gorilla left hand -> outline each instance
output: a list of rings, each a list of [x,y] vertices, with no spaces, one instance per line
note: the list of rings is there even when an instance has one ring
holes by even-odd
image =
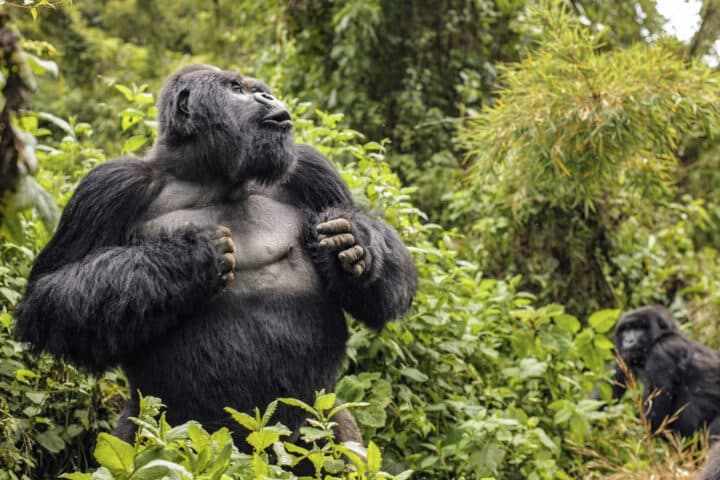
[[[320,247],[331,252],[339,252],[337,256],[341,266],[345,271],[351,274],[355,277],[359,277],[366,271],[365,251],[362,246],[356,244],[357,240],[353,232],[353,227],[349,220],[342,218],[336,218],[316,225]]]

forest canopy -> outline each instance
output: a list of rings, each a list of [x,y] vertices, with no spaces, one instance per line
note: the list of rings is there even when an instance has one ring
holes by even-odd
[[[0,1],[0,438],[0,479],[187,479],[292,478],[291,463],[306,456],[320,478],[690,479],[706,460],[707,430],[683,438],[664,427],[654,432],[644,412],[642,385],[633,383],[624,397],[613,400],[614,328],[621,312],[652,304],[663,305],[677,321],[683,336],[720,350],[720,81],[714,44],[720,37],[720,7],[715,0],[702,0],[699,27],[688,43],[667,34],[655,0],[457,0],[400,2],[392,0],[238,0]],[[342,372],[334,392],[318,392],[313,404],[286,397],[247,413],[228,408],[227,416],[253,433],[245,439],[197,422],[168,425],[161,398],[142,397],[135,443],[123,441],[110,433],[131,392],[120,368],[96,376],[68,361],[37,351],[13,337],[15,307],[23,297],[32,265],[51,237],[78,183],[95,167],[120,156],[143,156],[158,138],[157,93],[170,74],[191,64],[208,64],[263,80],[290,109],[295,141],[313,146],[335,165],[357,204],[381,217],[399,233],[415,262],[420,285],[409,313],[377,333],[348,316],[350,331]],[[367,447],[365,457],[333,438],[333,416],[346,407],[356,419]],[[311,419],[296,442],[274,417],[278,408],[299,408]]]

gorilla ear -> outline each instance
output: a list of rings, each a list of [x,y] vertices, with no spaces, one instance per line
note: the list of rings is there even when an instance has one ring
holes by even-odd
[[[177,100],[176,104],[178,113],[180,113],[185,116],[189,116],[190,113],[188,104],[189,102],[189,97],[190,93],[188,89],[184,88],[178,93]]]

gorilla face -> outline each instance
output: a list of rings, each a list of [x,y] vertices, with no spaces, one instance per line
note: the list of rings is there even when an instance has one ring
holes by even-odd
[[[170,78],[159,98],[159,144],[167,145],[171,151],[181,151],[186,157],[181,165],[192,164],[196,172],[185,172],[193,176],[210,176],[237,184],[251,179],[264,183],[272,183],[282,179],[294,167],[295,159],[291,117],[287,107],[273,96],[269,88],[261,81],[211,67],[199,65],[185,68]]]
[[[642,367],[648,354],[651,345],[649,333],[647,329],[641,326],[628,326],[617,333],[615,342],[618,351],[625,362],[631,367]]]
[[[656,342],[664,335],[678,330],[675,321],[670,313],[661,306],[649,306],[627,312],[620,318],[616,327],[614,343],[618,352],[625,362],[632,368],[642,368],[649,353]]]

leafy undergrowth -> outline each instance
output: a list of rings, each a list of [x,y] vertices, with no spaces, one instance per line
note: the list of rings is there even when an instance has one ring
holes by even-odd
[[[412,472],[407,471],[395,476],[381,471],[382,457],[377,445],[370,441],[366,452],[359,452],[356,447],[335,442],[332,428],[337,425],[332,419],[339,411],[359,405],[345,404],[336,406],[334,394],[319,393],[313,406],[295,399],[280,399],[272,402],[262,415],[257,408],[254,416],[227,408],[231,417],[250,432],[245,441],[253,449],[251,454],[241,453],[233,441],[229,430],[224,427],[212,433],[207,432],[200,424],[192,421],[172,428],[167,422],[159,399],[148,397],[141,398],[139,416],[133,420],[139,428],[133,445],[106,433],[100,433],[93,455],[100,466],[92,473],[77,472],[62,475],[62,478],[74,480],[138,480],[167,479],[228,480],[232,478],[292,479],[296,478],[405,480]],[[308,415],[307,425],[300,429],[300,442],[280,441],[293,433],[281,423],[269,424],[279,402],[303,409]],[[290,470],[307,462],[310,472],[305,476],[296,477]]]

